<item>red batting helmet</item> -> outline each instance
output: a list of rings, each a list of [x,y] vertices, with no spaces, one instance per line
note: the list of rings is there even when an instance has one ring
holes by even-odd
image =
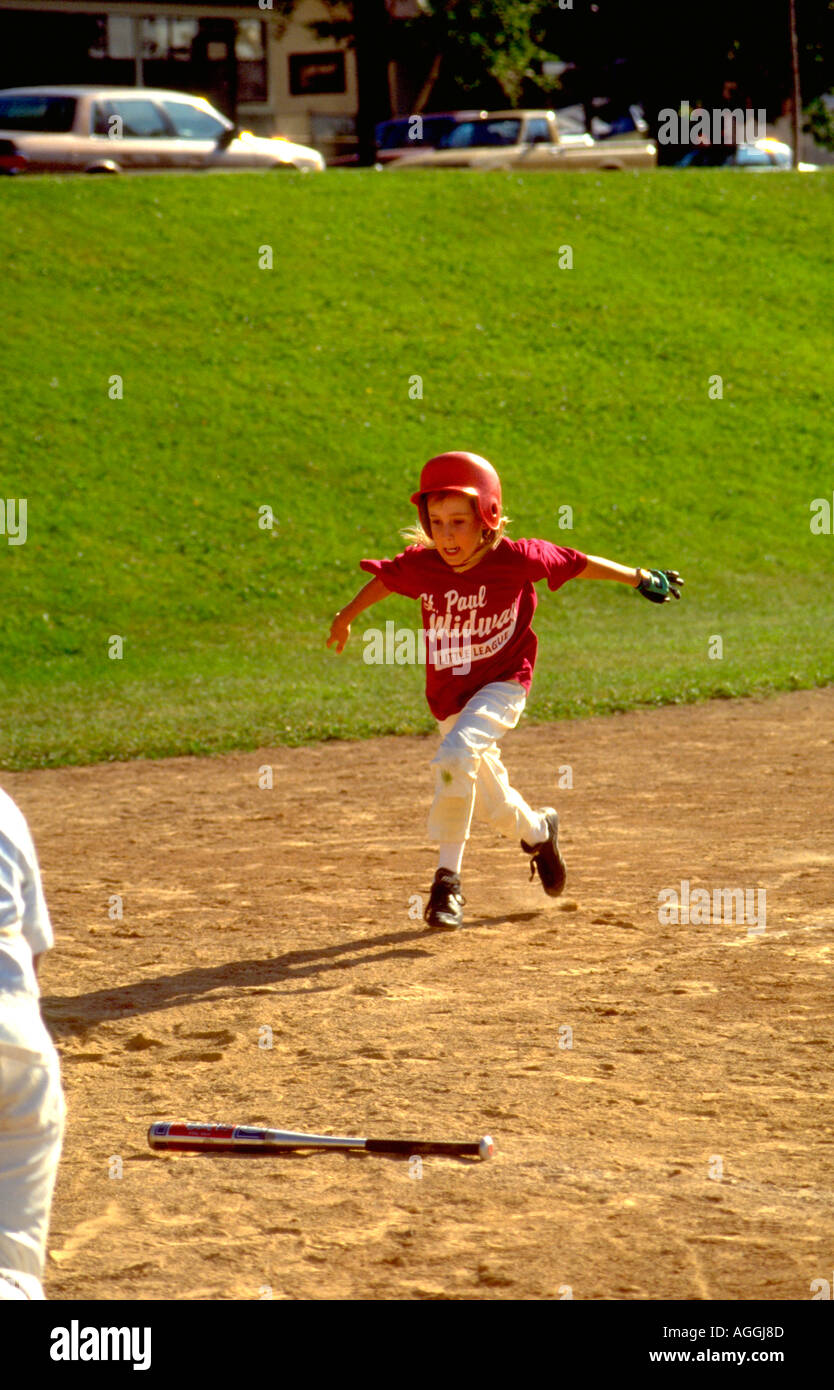
[[[430,528],[426,500],[427,495],[440,492],[456,492],[466,494],[476,499],[478,512],[483,525],[494,532],[499,528],[502,504],[500,479],[494,467],[483,457],[467,452],[448,452],[431,458],[422,469],[419,489],[410,499],[418,508],[424,530],[430,535]]]

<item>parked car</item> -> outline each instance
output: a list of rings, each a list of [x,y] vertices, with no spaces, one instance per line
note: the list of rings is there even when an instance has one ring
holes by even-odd
[[[407,115],[389,119],[379,123],[375,128],[375,161],[377,165],[386,165],[409,153],[436,148],[441,139],[460,122],[487,114],[483,111],[470,110],[464,111]],[[342,167],[359,166],[359,154],[355,151],[348,154],[338,154],[328,160],[328,167]]]
[[[792,168],[792,151],[790,145],[769,137],[764,137],[759,140],[732,145],[711,145],[699,146],[689,151],[673,166],[680,168],[726,167],[747,169],[755,171]],[[800,172],[810,172],[818,169],[817,165],[800,162],[798,168]]]
[[[647,137],[649,128],[641,108],[632,104],[626,111],[621,111],[617,114],[606,108],[593,114],[591,121],[591,134],[598,140],[616,139],[636,134]]]
[[[399,117],[381,122],[376,128],[377,162],[384,164],[401,157],[407,153],[437,148],[456,126],[465,121],[485,116],[485,111],[468,110],[448,113],[432,113]]]
[[[436,149],[404,154],[389,166],[395,170],[423,167],[498,169],[520,167],[531,170],[548,169],[590,169],[597,170],[654,167],[657,161],[656,145],[647,139],[624,137],[599,143],[586,133],[562,134],[555,111],[517,110],[483,114],[460,122],[441,139]]]
[[[259,137],[238,127],[201,98],[163,89],[79,86],[9,88],[0,90],[0,150],[5,152],[5,163],[33,171],[117,172],[130,169],[276,168],[318,172],[325,168],[320,152],[279,137]]]

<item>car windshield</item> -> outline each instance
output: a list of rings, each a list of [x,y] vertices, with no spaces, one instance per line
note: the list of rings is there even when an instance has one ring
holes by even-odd
[[[479,120],[461,122],[440,141],[439,148],[501,147],[519,144],[520,119]]]
[[[735,161],[738,166],[770,166],[775,162],[767,150],[751,146],[739,146],[736,153]]]
[[[15,95],[0,95],[0,129],[57,133],[65,133],[72,129],[76,104],[75,98],[63,96]]]
[[[229,126],[217,117],[203,108],[184,101],[169,99],[162,99],[161,104],[172,124],[179,138],[194,140],[212,140],[217,141]]]

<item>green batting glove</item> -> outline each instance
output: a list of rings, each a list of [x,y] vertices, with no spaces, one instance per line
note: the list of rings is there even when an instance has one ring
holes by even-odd
[[[652,602],[659,603],[668,602],[670,598],[679,599],[680,595],[679,588],[685,583],[676,570],[663,571],[655,569],[650,571],[648,579],[644,578],[637,587],[637,591]]]

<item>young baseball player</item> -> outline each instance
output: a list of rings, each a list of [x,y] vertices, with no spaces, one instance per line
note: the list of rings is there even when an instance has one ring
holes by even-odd
[[[9,796],[0,789],[0,1300],[44,1300],[42,1280],[50,1208],[63,1136],[64,1104],[57,1051],[40,1017],[37,969],[41,955],[53,944],[53,934],[43,893],[35,850],[23,814]]]
[[[552,591],[574,578],[612,580],[627,584],[655,603],[679,598],[682,581],[677,572],[628,567],[539,539],[510,540],[504,535],[507,519],[502,513],[501,482],[489,461],[467,452],[449,452],[430,459],[422,470],[419,489],[410,499],[417,507],[421,524],[402,534],[414,542],[392,560],[361,560],[360,567],[374,576],[333,620],[327,645],[343,651],[356,616],[392,592],[420,600],[426,653],[426,698],[443,737],[433,761],[435,790],[428,823],[429,838],[439,843],[438,865],[424,917],[431,927],[453,929],[462,924],[461,863],[474,814],[487,820],[501,835],[520,838],[533,878],[537,870],[545,893],[556,898],[565,889],[566,867],[558,845],[558,814],[551,806],[534,811],[509,783],[499,747],[500,738],[518,723],[530,690],[538,643],[531,624],[537,600],[534,584],[544,578]]]

